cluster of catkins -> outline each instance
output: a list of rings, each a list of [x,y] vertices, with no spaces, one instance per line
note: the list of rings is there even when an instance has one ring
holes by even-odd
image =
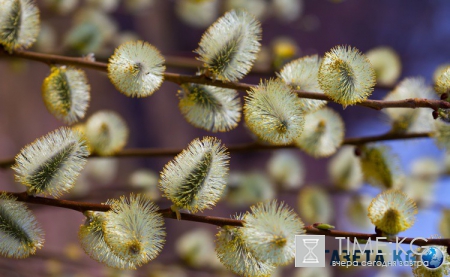
[[[79,229],[80,244],[90,257],[111,267],[123,269],[134,269],[157,257],[165,242],[164,220],[156,205],[145,196],[132,194],[127,198],[109,200],[105,205],[106,212],[94,211],[85,211],[86,221]],[[245,220],[244,227],[223,226],[218,234],[216,250],[219,258],[229,269],[246,276],[265,276],[278,265],[290,263],[294,257],[295,235],[303,233],[303,223],[294,212],[282,203],[273,201],[253,206],[252,212],[236,218]],[[201,140],[197,139],[165,166],[160,176],[159,184],[164,196],[173,202],[172,210],[181,218],[180,210],[195,212],[213,207],[223,194],[226,184],[229,156],[226,149],[217,138],[206,137]],[[89,154],[89,146],[82,132],[63,127],[37,140],[23,149],[16,157],[16,164],[12,167],[16,172],[16,180],[28,187],[27,194],[32,195],[39,194],[57,197],[71,189]],[[24,258],[33,253],[44,244],[43,233],[32,213],[11,194],[3,193],[0,197],[0,253],[7,257]]]

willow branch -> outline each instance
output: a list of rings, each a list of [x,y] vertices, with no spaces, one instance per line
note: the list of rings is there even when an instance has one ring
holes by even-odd
[[[361,145],[367,143],[384,141],[395,140],[415,139],[420,138],[428,138],[432,136],[432,133],[427,132],[415,133],[403,133],[405,134],[390,132],[385,134],[373,136],[362,137],[348,138],[344,140],[343,144],[350,145]]]
[[[69,209],[81,212],[88,211],[98,211],[105,212],[110,210],[110,206],[105,204],[101,204],[81,202],[65,200],[34,196],[29,195],[25,192],[19,193],[15,193],[0,191],[0,193],[4,193],[16,197],[18,201],[35,204],[51,206]],[[180,220],[197,222],[215,225],[218,226],[232,226],[243,227],[244,221],[234,219],[210,216],[206,216],[183,213],[180,212],[181,216]],[[332,237],[347,237],[351,239],[375,240],[377,236],[376,234],[359,233],[335,230],[323,230],[315,228],[314,224],[309,226],[304,227],[304,229],[307,234],[321,235]],[[414,241],[414,244],[419,246],[428,245],[439,245],[450,246],[450,239],[428,239],[427,242],[420,240]],[[158,211],[164,218],[176,219],[176,214],[170,209],[162,209]],[[410,244],[414,238],[405,238],[399,237],[399,241]],[[386,241],[388,240],[383,240],[379,239],[379,241]]]
[[[343,141],[343,145],[354,145],[356,146],[368,143],[392,140],[399,140],[423,138],[427,138],[431,136],[431,133],[412,133],[408,134],[388,133],[381,135],[364,137],[348,138]],[[181,152],[184,148],[169,148],[165,149],[161,148],[149,148],[145,149],[139,148],[141,149],[126,149],[114,155],[117,157],[137,157],[160,156],[174,156]],[[295,145],[283,145],[285,146],[276,145],[262,144],[258,142],[252,142],[250,143],[244,143],[227,146],[228,151],[234,153],[256,151],[272,150],[286,148],[299,148]]]
[[[42,62],[49,64],[61,64],[77,66],[96,70],[105,71],[107,70],[107,64],[105,63],[92,61],[88,58],[83,58],[69,57],[26,51],[15,51],[10,54],[5,51],[0,49],[0,55],[4,55],[26,59]],[[414,98],[416,99],[407,99],[396,101],[372,100],[365,100],[355,105],[358,105],[380,110],[384,108],[430,108],[436,110],[440,108],[446,109],[450,109],[450,103],[444,100],[435,100]],[[218,80],[213,80],[205,76],[196,76],[171,73],[164,73],[164,80],[178,84],[191,83],[201,84],[246,91],[256,86],[255,85],[236,82],[226,82]],[[294,91],[302,98],[313,99],[317,100],[334,101],[321,93],[300,91],[299,89]]]
[[[431,136],[431,133],[412,133],[408,134],[390,133],[386,133],[386,134],[375,136],[348,138],[343,141],[343,145],[356,145],[354,146],[362,145],[366,143],[393,140],[400,140],[422,138],[427,138]],[[180,153],[184,148],[139,148],[135,149],[131,148],[129,149],[125,149],[115,154],[107,157],[155,157],[174,156]],[[246,143],[231,145],[227,147],[228,151],[234,153],[256,151],[262,151],[286,148],[298,148],[294,145],[287,145],[283,146],[275,145],[262,144],[258,142],[253,142],[249,143]],[[8,168],[14,164],[14,158],[7,158],[0,161],[0,168]],[[98,154],[91,154],[90,157],[100,157]]]
[[[202,62],[193,58],[174,56],[164,56],[166,66],[175,68],[196,69],[202,68],[203,64]],[[275,77],[274,71],[275,69],[269,64],[265,65],[255,64],[252,69],[250,73],[251,74],[267,75],[268,76]],[[396,87],[391,85],[375,84],[375,88],[386,90],[392,90]]]
[[[165,61],[165,65],[168,67],[176,68],[193,69],[198,69],[203,67],[203,63],[200,61],[193,58],[176,56],[171,56],[165,55],[164,57]],[[273,69],[271,65],[267,64],[268,65],[254,65],[250,73],[262,75],[270,75],[274,76],[273,71]]]

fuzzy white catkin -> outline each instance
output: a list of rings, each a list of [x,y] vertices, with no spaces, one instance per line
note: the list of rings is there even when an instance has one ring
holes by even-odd
[[[345,130],[344,122],[339,114],[330,108],[324,108],[311,112],[305,115],[305,122],[303,130],[300,136],[295,140],[295,144],[308,154],[314,157],[326,157],[334,154],[343,142]]]
[[[262,81],[258,86],[251,89],[245,98],[244,113],[245,120],[247,127],[261,139],[275,145],[286,145],[292,143],[295,139],[299,137],[303,129],[304,121],[304,114],[301,108],[301,102],[298,96],[292,92],[291,88],[280,80],[276,79],[274,80]]]
[[[219,15],[219,11],[221,2],[220,0],[195,1],[189,0],[177,0],[175,3],[175,11],[179,18],[186,23],[194,27],[199,28],[205,28],[212,24]]]
[[[16,201],[16,198],[0,192],[0,255],[9,258],[25,258],[34,253],[43,246],[44,240],[44,234],[39,224],[34,216],[24,203]]]
[[[217,138],[206,137],[201,140],[195,139],[189,144],[188,148],[184,150],[165,166],[160,176],[160,187],[165,197],[172,201],[177,208],[187,209],[194,212],[212,208],[220,198],[225,188],[228,174],[229,163],[229,155],[225,148]]]
[[[399,190],[395,189],[391,189],[381,193],[374,198],[368,208],[368,215],[373,224],[379,229],[384,232],[389,236],[409,229],[415,222],[417,211],[417,207],[415,203],[412,199],[408,198],[406,194]]]
[[[246,173],[232,171],[231,173],[225,190],[226,200],[230,205],[240,207],[247,207],[252,204],[255,204],[259,202],[273,199],[276,195],[275,186],[267,176],[261,172],[256,171],[250,172],[244,172]]]
[[[86,253],[93,259],[108,266],[109,267],[121,269],[134,269],[136,268],[135,264],[119,257],[113,253],[113,252],[106,243],[104,239],[104,232],[102,226],[105,220],[105,214],[98,212],[90,212],[87,219],[85,224],[81,225],[78,234],[81,246]]]
[[[111,210],[105,213],[105,220],[102,228],[105,241],[115,255],[124,260],[139,266],[148,262],[156,258],[161,251],[165,242],[165,235],[164,220],[162,216],[158,211],[158,206],[149,200],[143,195],[139,194],[135,195],[131,194],[128,198],[122,197],[118,200],[112,200],[108,202],[111,206]]]
[[[104,156],[111,155],[121,150],[127,142],[129,133],[128,127],[122,117],[117,112],[106,110],[100,110],[90,116],[85,125],[85,133],[89,144],[93,151]]]
[[[363,174],[360,163],[359,159],[355,155],[355,151],[354,147],[348,146],[343,146],[331,159],[328,165],[328,171],[332,182],[337,188],[345,190],[356,190],[362,186],[363,182]]]
[[[24,48],[29,48],[37,39],[40,29],[40,14],[35,2],[31,0],[0,0],[0,44],[2,44],[8,52]]]
[[[257,259],[248,248],[248,243],[242,238],[242,234],[240,228],[224,226],[226,227],[221,228],[216,237],[216,252],[219,259],[226,268],[239,275],[249,277],[270,276],[274,270],[275,266],[266,261]],[[239,215],[236,219],[242,219]]]
[[[322,59],[317,55],[310,56],[306,56],[299,59],[293,61],[285,65],[277,75],[281,79],[287,84],[291,86],[293,89],[298,90],[309,92],[323,93],[323,92],[319,85],[318,78],[318,74],[320,66]],[[301,108],[306,112],[312,112],[326,105],[327,102],[323,100],[317,100],[311,99],[301,98]]]
[[[302,218],[305,222],[312,223],[325,223],[330,222],[331,218],[333,217],[334,211],[332,204],[332,200],[328,193],[320,187],[316,185],[303,188],[300,192],[298,196],[298,210]]]
[[[290,263],[295,258],[295,236],[304,233],[303,229],[304,225],[295,212],[282,202],[278,204],[276,200],[264,203],[260,203],[251,207],[251,213],[246,213],[244,217],[244,226],[241,230],[243,239],[248,245],[248,247],[254,256],[261,261],[266,261],[276,266]]]
[[[250,70],[255,60],[260,49],[261,29],[260,23],[251,15],[245,11],[241,10],[237,11],[233,10],[228,12],[217,20],[204,34],[199,44],[199,48],[195,52],[200,55],[199,60],[203,62],[206,69],[215,78],[225,81],[237,81],[247,74]]]
[[[71,189],[84,166],[87,161],[87,157],[89,153],[86,143],[81,133],[65,127],[62,127],[38,139],[32,143],[24,147],[16,157],[16,163],[12,168],[16,172],[15,179],[28,187],[28,192],[32,194],[40,194],[58,197],[64,193]]]
[[[72,124],[84,117],[90,101],[90,87],[84,71],[72,67],[60,66],[52,66],[50,75],[44,79],[42,87],[42,95],[47,109],[57,118],[68,124]]]
[[[318,79],[319,77],[319,85],[326,95],[336,102],[342,104],[344,108],[349,105],[353,105],[366,99],[373,91],[376,80],[375,73],[368,59],[357,49],[350,46],[336,46],[325,54],[319,70]]]
[[[387,108],[382,110],[388,116],[392,126],[392,131],[400,133],[403,132],[428,132],[433,131],[434,120],[430,113],[425,109],[394,108]],[[398,101],[413,98],[437,99],[437,95],[432,90],[430,86],[426,84],[425,79],[421,77],[410,77],[402,80],[390,93],[385,96],[383,100],[388,101]]]
[[[147,42],[141,41],[130,41],[123,44],[118,47],[110,58],[107,66],[108,76],[111,81],[118,90],[127,96],[132,97],[146,97],[152,95],[162,84],[164,77],[163,75],[165,70],[164,59],[156,48]]]
[[[188,122],[197,127],[214,132],[225,132],[235,128],[240,120],[242,107],[239,96],[236,90],[215,87],[211,86],[192,84],[183,84],[178,95],[180,99],[179,106],[181,112]]]
[[[276,151],[268,162],[267,166],[267,170],[269,174],[273,181],[281,186],[286,189],[291,189],[298,188],[303,185],[305,177],[305,167],[299,155],[296,155],[295,151],[283,150],[279,150],[281,151]]]
[[[366,55],[372,65],[374,69],[376,74],[377,80],[380,84],[389,86],[390,85],[394,85],[398,79],[401,73],[402,66],[401,61],[399,56],[394,49],[384,46],[379,46],[381,47],[376,47],[368,51]]]

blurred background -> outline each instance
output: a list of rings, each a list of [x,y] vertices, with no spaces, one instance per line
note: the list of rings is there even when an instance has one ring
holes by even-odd
[[[450,62],[450,2],[443,0],[426,1],[290,0],[213,1],[177,0],[40,0],[37,4],[41,12],[42,27],[39,41],[33,46],[32,51],[78,56],[93,53],[98,61],[106,61],[116,47],[125,41],[140,39],[150,42],[174,63],[167,65],[167,72],[196,74],[196,67],[176,66],[173,57],[196,58],[194,52],[206,28],[231,7],[246,7],[262,21],[262,50],[253,72],[241,81],[257,85],[262,78],[273,77],[286,62],[305,55],[317,54],[321,56],[335,45],[352,45],[364,53],[378,46],[388,46],[398,54],[403,66],[398,81],[406,77],[422,76],[430,86],[433,82],[433,73],[440,66]],[[329,175],[332,158],[315,159],[298,150],[232,153],[229,187],[223,200],[213,209],[202,214],[228,217],[248,210],[253,203],[272,198],[283,200],[296,210],[307,224],[325,222],[335,225],[338,230],[373,232],[373,227],[365,218],[367,202],[381,191],[357,180],[352,188],[337,189]],[[115,271],[95,262],[84,253],[77,241],[77,232],[84,219],[82,214],[69,210],[30,205],[45,230],[45,247],[25,260],[0,259],[0,276],[234,276],[221,267],[214,254],[214,236],[218,229],[204,224],[166,220],[167,240],[161,255],[136,271]],[[130,135],[126,148],[185,148],[195,137],[217,136],[227,145],[251,142],[255,139],[241,122],[237,128],[226,133],[211,133],[191,126],[178,110],[177,85],[167,82],[151,96],[143,99],[128,98],[117,91],[104,73],[86,69],[91,88],[91,102],[86,118],[100,110],[113,110],[120,114],[128,124]],[[42,80],[49,74],[49,66],[40,63],[0,57],[0,159],[7,159],[17,154],[23,146],[63,125],[47,111],[41,97]],[[156,186],[159,172],[172,157],[150,157],[146,158],[95,158],[90,160],[73,191],[62,198],[101,202],[135,191],[146,191],[164,209],[171,204],[160,197]],[[416,225],[401,235],[429,237],[433,235],[447,236],[442,231],[442,208],[448,208],[449,178],[440,176],[427,181],[426,186],[414,188],[411,194],[419,194],[423,203]],[[445,170],[445,153],[434,145],[431,139],[418,139],[406,141],[387,142],[399,159],[402,173],[418,180],[422,169],[428,174],[433,169]],[[329,104],[345,119],[346,137],[353,137],[382,134],[390,130],[388,119],[381,112],[355,105],[344,110],[340,105]],[[321,271],[295,269],[292,264],[278,270],[273,276],[412,276],[410,268],[357,268],[345,270],[328,267]],[[0,190],[23,191],[23,187],[14,183],[13,170],[3,168],[0,172]],[[370,99],[382,99],[390,89],[376,89]],[[327,239],[327,249],[337,246],[333,239]],[[345,155],[354,151],[350,148]]]

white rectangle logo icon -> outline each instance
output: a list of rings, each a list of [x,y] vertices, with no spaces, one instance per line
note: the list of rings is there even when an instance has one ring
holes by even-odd
[[[325,235],[296,235],[295,238],[296,249],[295,262],[295,267],[325,267]]]

